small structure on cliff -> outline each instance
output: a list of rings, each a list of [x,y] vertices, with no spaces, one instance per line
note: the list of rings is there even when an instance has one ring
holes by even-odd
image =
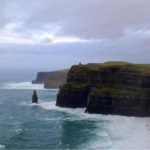
[[[38,103],[38,97],[35,89],[33,92],[32,99],[32,103]]]
[[[79,63],[80,67],[82,64],[80,61]]]
[[[62,107],[78,108],[79,107],[86,107],[86,112],[90,113],[107,114],[112,114],[132,116],[150,116],[150,64],[132,64],[124,62],[108,62],[103,64],[98,64],[76,65],[72,66],[68,74],[66,83],[60,87],[59,92],[57,96],[57,100],[56,105]]]

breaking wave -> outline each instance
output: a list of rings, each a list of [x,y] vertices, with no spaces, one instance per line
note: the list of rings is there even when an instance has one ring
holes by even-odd
[[[1,145],[0,143],[0,149],[5,149],[5,145]]]
[[[23,103],[26,105],[30,107],[36,106],[46,110],[49,111],[53,111],[63,113],[67,113],[66,117],[62,117],[60,116],[55,118],[47,117],[46,116],[45,120],[52,120],[73,121],[79,121],[87,123],[86,121],[91,121],[95,124],[96,128],[92,130],[89,129],[88,132],[94,133],[94,136],[88,141],[80,145],[80,149],[85,149],[89,150],[102,149],[116,150],[125,149],[129,150],[132,149],[140,150],[142,149],[146,150],[150,149],[150,118],[148,117],[144,118],[136,117],[130,117],[114,115],[110,115],[90,114],[84,113],[86,109],[78,109],[62,108],[55,106],[56,102],[54,101],[49,102],[41,100],[39,104]]]
[[[99,149],[109,149],[113,150],[128,149],[134,149],[139,150],[143,149],[148,150],[150,147],[150,119],[148,116],[147,118],[131,117],[113,115],[109,115],[91,114],[84,113],[85,109],[76,109],[62,108],[55,106],[55,101],[49,102],[44,102],[44,101],[37,105],[46,110],[51,110],[68,113],[70,116],[69,118],[65,118],[63,119],[76,120],[91,120],[95,122],[97,127],[96,131],[95,132],[95,137],[90,140],[89,142],[84,144],[81,148],[85,149],[94,149],[92,150]]]
[[[36,89],[43,90],[44,89],[44,85],[42,84],[33,84],[30,82],[10,82],[8,83],[4,83],[0,85],[0,89]]]

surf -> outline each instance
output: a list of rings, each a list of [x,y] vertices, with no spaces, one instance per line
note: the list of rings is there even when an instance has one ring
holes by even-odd
[[[42,84],[33,84],[30,82],[4,82],[6,83],[2,83],[0,86],[0,89],[31,89],[44,90],[44,85]]]

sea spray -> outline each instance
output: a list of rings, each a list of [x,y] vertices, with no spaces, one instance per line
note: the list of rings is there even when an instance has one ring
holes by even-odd
[[[44,89],[44,85],[42,84],[33,84],[30,82],[6,82],[4,84],[3,82],[0,86],[0,89],[36,89],[43,90]]]
[[[39,104],[32,104],[31,101],[32,89],[24,90],[9,90],[5,89],[0,91],[0,113],[1,117],[0,124],[0,132],[1,130],[0,138],[1,144],[6,146],[6,148],[18,149],[23,147],[27,149],[35,148],[36,149],[78,149],[112,149],[116,150],[123,149],[150,149],[150,118],[144,118],[130,117],[110,115],[92,114],[84,113],[86,108],[78,109],[62,108],[56,106],[56,97],[58,90],[38,90],[39,100]]]
[[[84,113],[85,109],[78,109],[62,108],[58,107],[55,105],[55,101],[51,102],[43,102],[38,106],[46,110],[52,110],[60,112],[63,112],[71,116],[66,118],[63,118],[65,120],[76,121],[74,120],[78,121],[80,120],[81,122],[87,120],[92,121],[96,124],[97,128],[95,131],[88,131],[91,132],[95,132],[95,137],[94,137],[87,143],[83,143],[85,144],[81,145],[82,148],[97,149],[132,149],[148,149],[150,146],[149,142],[150,140],[150,118],[145,118],[131,117],[112,115],[88,114]]]

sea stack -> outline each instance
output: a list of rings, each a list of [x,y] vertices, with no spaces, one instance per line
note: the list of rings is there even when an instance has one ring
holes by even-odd
[[[37,94],[35,89],[33,92],[32,99],[32,103],[38,103],[38,99]]]

